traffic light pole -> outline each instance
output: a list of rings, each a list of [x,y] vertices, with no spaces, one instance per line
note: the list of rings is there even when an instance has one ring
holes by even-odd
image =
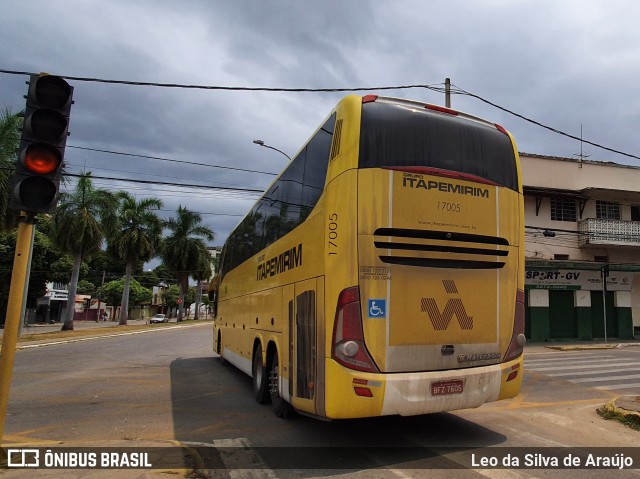
[[[21,320],[23,300],[28,283],[28,271],[33,246],[34,214],[28,214],[20,219],[18,230],[12,275],[9,294],[5,324],[0,355],[0,442],[4,437],[4,429],[13,369],[19,327]]]

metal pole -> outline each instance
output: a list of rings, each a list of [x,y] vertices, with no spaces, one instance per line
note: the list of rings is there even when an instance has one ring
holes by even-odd
[[[0,441],[4,436],[4,429],[13,369],[22,305],[22,300],[28,280],[27,271],[33,245],[33,215],[22,217],[19,223],[11,282],[8,300],[6,317],[2,343],[2,349],[0,353]]]
[[[27,263],[27,269],[26,276],[25,287],[23,295],[20,317],[21,319],[19,323],[18,336],[22,336],[23,326],[26,321],[26,305],[28,297],[29,280],[30,276],[32,259],[33,251],[33,246],[30,247],[29,253],[29,257]],[[35,244],[34,243],[35,233],[35,227],[33,227],[31,233],[31,245]]]
[[[445,81],[445,105],[447,108],[451,108],[451,83],[450,78],[446,78]]]
[[[97,317],[96,322],[100,322],[103,319],[101,313],[101,299],[102,289],[101,289],[101,293],[98,296],[98,306]],[[106,271],[103,271],[102,284],[101,288],[104,288],[104,284]],[[105,312],[106,310],[106,303],[105,305]]]
[[[254,140],[253,143],[263,147],[271,149],[280,153],[286,157],[287,157],[289,161],[292,161],[292,158],[284,152],[283,151],[269,145],[265,144],[263,140]]]
[[[606,265],[601,268],[602,279],[603,303],[604,327],[604,341],[607,345],[607,316],[606,301],[607,285],[606,287],[608,273]]]

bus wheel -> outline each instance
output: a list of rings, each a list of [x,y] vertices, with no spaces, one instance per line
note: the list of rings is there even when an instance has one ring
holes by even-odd
[[[268,402],[270,398],[269,391],[269,384],[268,369],[263,366],[261,345],[259,343],[255,349],[253,357],[252,369],[254,394],[257,402],[262,404]]]
[[[269,388],[272,406],[274,412],[278,417],[289,418],[294,415],[294,408],[280,396],[279,389],[279,371],[278,366],[279,366],[277,353],[274,353],[271,363],[271,369],[269,377]]]
[[[218,331],[216,348],[216,352],[219,356],[219,360],[222,365],[226,365],[227,364],[226,360],[222,357],[221,334],[221,333],[222,332]]]

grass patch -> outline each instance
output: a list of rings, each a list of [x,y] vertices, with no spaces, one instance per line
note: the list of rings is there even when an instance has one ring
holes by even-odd
[[[626,426],[637,431],[640,431],[640,416],[635,414],[625,414],[617,412],[611,408],[605,407],[601,407],[596,410],[602,419],[609,420],[614,419],[619,421]]]

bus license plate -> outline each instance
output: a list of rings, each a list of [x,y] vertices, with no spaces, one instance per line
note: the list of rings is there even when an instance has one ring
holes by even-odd
[[[451,380],[447,381],[435,382],[431,383],[431,390],[433,396],[442,395],[459,394],[463,393],[463,380]]]

